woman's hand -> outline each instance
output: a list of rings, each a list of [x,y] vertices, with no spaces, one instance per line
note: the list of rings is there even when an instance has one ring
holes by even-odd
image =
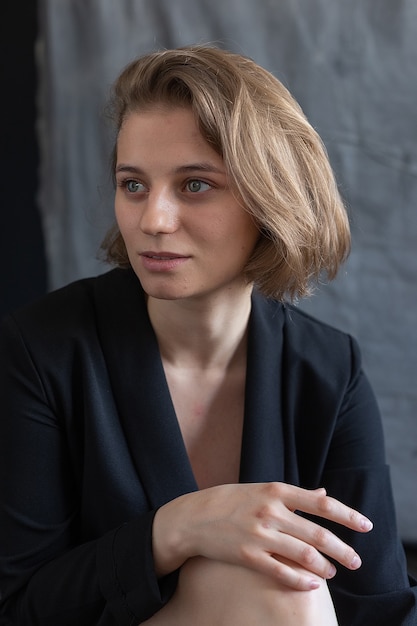
[[[215,560],[246,567],[270,576],[291,588],[299,590],[316,589],[319,584],[315,577],[300,573],[300,568],[292,567],[291,562],[322,578],[328,579],[334,576],[336,569],[326,556],[353,570],[360,567],[361,561],[355,551],[327,529],[298,515],[295,511],[305,512],[338,523],[358,532],[368,532],[372,527],[372,523],[360,513],[327,496],[324,489],[308,490],[282,483],[222,485],[184,495],[168,503],[159,509],[155,517],[153,531],[153,546],[155,565],[158,575],[164,575],[179,567],[190,557],[202,556]]]

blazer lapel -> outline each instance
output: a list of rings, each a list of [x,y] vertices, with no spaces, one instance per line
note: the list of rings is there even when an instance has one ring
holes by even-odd
[[[265,299],[254,291],[248,337],[248,356],[245,409],[240,476],[240,482],[259,482],[280,481],[284,479],[284,453],[281,398],[283,330],[284,318],[282,305]]]
[[[120,419],[137,473],[147,494],[151,507],[156,508],[178,496],[198,488],[192,471],[166,381],[155,335],[149,320],[143,290],[132,270],[115,270],[97,278],[95,290],[97,323],[102,347]],[[284,455],[281,400],[281,379],[283,316],[281,305],[267,300],[254,292],[248,337],[248,360],[240,476],[240,482],[264,482],[284,479]]]
[[[149,320],[143,291],[137,278],[132,270],[115,270],[97,278],[95,291],[97,320],[101,343],[109,373],[113,393],[133,461],[152,508],[156,508],[186,492],[195,491],[197,487],[170,396],[155,335]]]

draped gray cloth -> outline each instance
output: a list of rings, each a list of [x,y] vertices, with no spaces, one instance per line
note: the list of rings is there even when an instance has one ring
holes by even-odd
[[[411,0],[133,0],[44,0],[40,1],[40,37],[38,51],[41,86],[39,97],[39,135],[42,147],[41,181],[39,196],[48,253],[50,289],[78,278],[106,270],[95,258],[100,242],[113,217],[113,196],[109,166],[109,154],[113,139],[103,111],[110,85],[123,66],[135,56],[158,48],[212,42],[249,56],[278,76],[301,103],[308,117],[323,137],[349,210],[353,232],[353,249],[350,259],[335,282],[321,287],[314,297],[299,305],[334,325],[350,331],[360,340],[366,369],[373,383],[382,411],[402,538],[417,542],[417,503],[415,482],[417,474],[417,285],[417,2]]]

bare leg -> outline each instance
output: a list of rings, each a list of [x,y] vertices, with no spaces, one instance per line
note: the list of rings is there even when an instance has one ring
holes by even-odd
[[[177,591],[167,606],[143,624],[150,626],[214,626],[258,626],[276,626],[281,623],[287,626],[310,626],[315,623],[324,626],[337,626],[337,621],[329,591],[326,582],[319,578],[321,585],[316,591],[294,591],[275,582],[270,578],[248,569],[198,557],[190,560],[182,567]]]

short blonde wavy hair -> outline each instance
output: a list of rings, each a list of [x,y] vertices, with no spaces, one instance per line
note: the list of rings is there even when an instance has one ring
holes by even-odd
[[[350,233],[348,219],[325,148],[319,136],[309,123],[298,104],[278,79],[249,58],[205,44],[155,52],[141,57],[128,65],[115,82],[109,108],[118,133],[128,114],[161,105],[190,107],[195,113],[202,135],[223,159],[231,184],[244,208],[252,215],[260,231],[259,240],[244,270],[247,281],[253,283],[265,296],[280,300],[292,300],[309,294],[313,285],[324,275],[329,280],[333,279],[350,252]],[[107,234],[102,244],[105,260],[120,267],[130,267],[125,245],[118,229],[115,225]],[[113,172],[117,156],[117,138],[113,155]]]

